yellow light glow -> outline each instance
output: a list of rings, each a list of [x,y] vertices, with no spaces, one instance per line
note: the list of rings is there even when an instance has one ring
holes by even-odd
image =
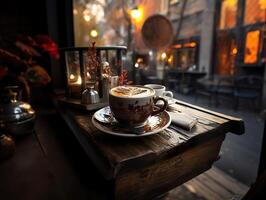
[[[70,80],[74,80],[75,78],[76,77],[72,74],[70,74],[70,78],[69,76]]]
[[[81,76],[78,76],[78,78],[76,82],[76,84],[81,85],[82,81]]]
[[[177,44],[172,47],[178,49],[183,47],[182,46],[181,44]]]
[[[73,9],[73,14],[75,15],[79,14],[78,13],[77,9]]]
[[[259,0],[259,3],[260,9],[266,9],[266,0]]]
[[[95,38],[99,35],[98,34],[97,30],[93,29],[92,31],[91,29],[90,35],[91,37]]]
[[[227,0],[225,1],[228,6],[231,7],[235,7],[237,2],[237,0]]]
[[[192,47],[192,48],[197,46],[197,44],[195,42],[192,42],[184,44],[184,47]]]
[[[164,60],[167,56],[167,55],[164,51],[161,55],[161,58]]]
[[[142,58],[138,58],[137,61],[137,63],[142,63],[143,61],[143,59]]]
[[[234,55],[236,55],[238,51],[237,48],[233,48],[232,53]]]
[[[142,17],[142,10],[138,8],[134,8],[136,9],[132,9],[130,12],[131,17],[133,20],[140,21],[140,20]]]
[[[190,47],[196,47],[198,45],[194,42],[191,42],[190,45]]]
[[[245,52],[244,62],[247,64],[256,63],[258,60],[259,47],[260,37],[260,31],[258,30],[254,30],[256,31],[251,31],[247,33],[246,37]]]
[[[86,22],[89,22],[91,19],[92,18],[88,15],[84,15],[83,17]]]

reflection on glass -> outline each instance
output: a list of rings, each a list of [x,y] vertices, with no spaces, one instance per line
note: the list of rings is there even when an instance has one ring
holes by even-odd
[[[246,0],[245,5],[245,15],[244,19],[245,25],[249,24],[253,24],[258,22],[262,22],[266,20],[265,19],[266,0]]]
[[[221,12],[220,25],[220,29],[226,29],[235,27],[236,23],[237,11],[237,0],[224,0],[222,1]]]
[[[82,82],[81,78],[80,69],[79,56],[78,52],[74,51],[68,51],[70,52],[65,52],[66,65],[67,73],[67,78],[70,95],[73,96],[79,97]]]
[[[260,37],[260,31],[258,30],[254,31],[251,31],[246,34],[246,39],[245,52],[244,63],[249,64],[256,63],[258,60],[259,45]]]
[[[222,75],[232,75],[234,74],[236,69],[235,66],[235,62],[236,56],[238,52],[237,48],[236,43],[235,35],[226,33],[227,32],[223,32],[219,34],[217,40],[217,65],[217,74]]]
[[[196,48],[194,47],[192,48],[182,48],[177,50],[177,58],[176,63],[178,68],[183,70],[187,70],[191,67],[195,65],[196,65]]]

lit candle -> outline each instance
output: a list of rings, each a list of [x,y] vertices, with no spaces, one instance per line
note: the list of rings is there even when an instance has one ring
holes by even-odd
[[[77,79],[76,76],[72,74],[70,74],[69,79],[70,80],[69,85],[69,89],[72,97],[79,98],[80,98],[81,90],[81,86],[82,82],[81,75],[80,77],[79,75]]]

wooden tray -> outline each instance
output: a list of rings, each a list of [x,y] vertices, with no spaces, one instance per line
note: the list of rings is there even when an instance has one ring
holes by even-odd
[[[108,105],[108,102],[103,102],[92,104],[82,104],[79,99],[72,99],[63,97],[63,98],[58,99],[58,102],[64,105],[74,108],[82,110],[86,110],[91,111],[99,109],[104,107]]]

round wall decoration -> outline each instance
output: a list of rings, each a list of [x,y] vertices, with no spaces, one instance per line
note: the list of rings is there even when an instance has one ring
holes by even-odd
[[[143,40],[146,46],[152,49],[157,50],[163,49],[172,43],[174,33],[173,30],[172,24],[168,18],[162,15],[153,15],[146,19],[142,27],[141,31]]]

